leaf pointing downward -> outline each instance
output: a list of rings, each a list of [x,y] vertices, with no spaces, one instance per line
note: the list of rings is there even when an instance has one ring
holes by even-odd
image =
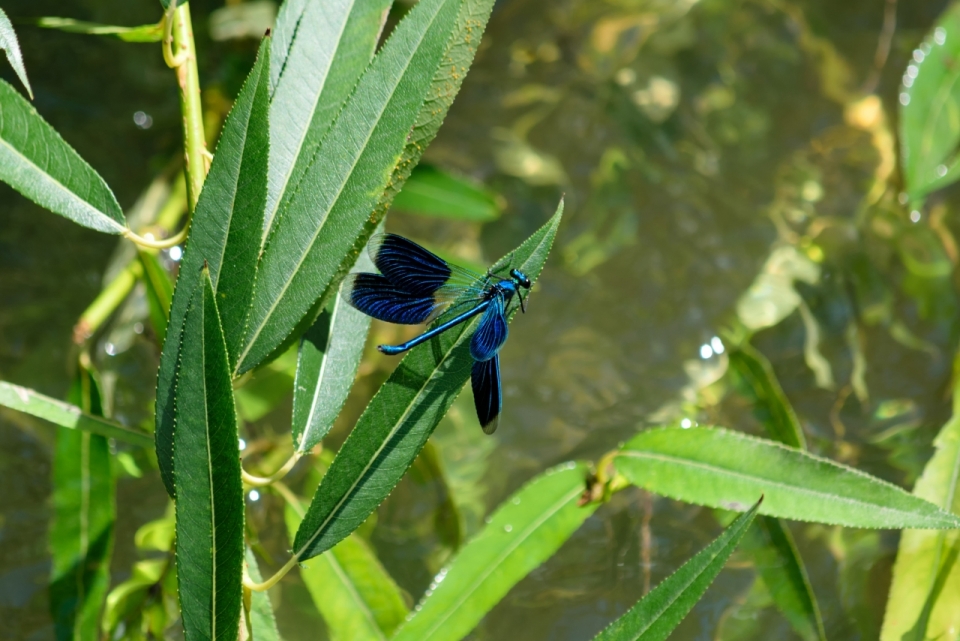
[[[4,11],[0,8],[0,49],[3,49],[9,62],[26,89],[29,96],[33,99],[32,89],[29,83],[17,37],[12,25],[8,17]]]
[[[295,538],[294,555],[301,561],[320,554],[348,535],[383,501],[411,464],[468,379],[472,363],[469,340],[478,321],[474,320],[451,329],[411,350],[371,401],[336,457],[317,491]],[[517,267],[534,280],[539,276],[553,242],[562,214],[562,201],[555,215],[516,250],[499,261],[493,268]]]

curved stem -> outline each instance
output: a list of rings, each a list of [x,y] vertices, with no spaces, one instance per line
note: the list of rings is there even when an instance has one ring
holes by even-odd
[[[165,62],[169,68],[174,69],[178,67],[186,61],[186,54],[183,52],[175,56],[172,51],[174,14],[177,8],[177,1],[171,0],[163,19],[164,35],[162,42],[162,51]]]
[[[262,583],[255,583],[250,579],[248,575],[244,574],[243,579],[243,587],[249,590],[258,592],[267,590],[272,587],[284,577],[297,563],[297,557],[292,557],[289,561],[271,577]]]
[[[131,230],[125,230],[122,235],[129,240],[140,246],[152,249],[168,249],[181,243],[186,239],[188,233],[190,220],[188,219],[186,225],[176,234],[166,239],[156,240],[140,236]]]
[[[261,487],[273,484],[280,479],[284,478],[299,460],[301,456],[300,452],[295,452],[282,467],[273,474],[267,477],[259,477],[251,475],[241,468],[241,473],[243,482],[254,487]]]

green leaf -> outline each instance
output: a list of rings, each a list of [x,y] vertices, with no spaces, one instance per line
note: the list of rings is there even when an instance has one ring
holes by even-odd
[[[478,222],[489,222],[500,217],[500,209],[496,197],[489,191],[468,180],[450,174],[432,166],[420,164],[415,168],[392,204],[393,209],[430,216]]]
[[[173,397],[176,384],[181,335],[186,310],[199,284],[194,275],[207,265],[218,300],[229,355],[235,355],[236,346],[243,334],[242,325],[254,280],[261,236],[267,163],[269,38],[265,38],[260,47],[260,53],[224,125],[216,153],[194,214],[179,273],[188,277],[178,279],[170,312],[170,320],[163,348],[158,376],[156,404],[156,449],[162,479],[171,498],[175,490],[172,473],[172,451],[174,435],[174,414]]]
[[[768,360],[759,352],[747,344],[729,350],[729,366],[741,393],[752,402],[754,414],[774,440],[795,448],[806,449],[804,433],[797,417],[789,401],[786,397],[778,381]]]
[[[290,396],[294,383],[297,361],[297,349],[289,349],[276,359],[252,372],[250,378],[234,391],[239,418],[248,423],[255,422],[274,410],[279,404]]]
[[[960,6],[954,5],[946,10],[939,18],[933,30],[914,52],[903,78],[900,96],[900,137],[904,183],[909,199],[917,206],[926,194],[954,182],[960,174],[960,158],[957,154],[960,136],[960,70],[954,62],[960,53]]]
[[[32,89],[29,83],[18,40],[12,24],[4,11],[0,8],[0,49],[4,50],[8,61],[23,84],[32,101],[33,98]]]
[[[766,497],[760,510],[762,514],[790,519],[865,528],[897,528],[952,529],[960,527],[960,520],[929,502],[910,495],[899,487],[838,463],[772,442],[718,428],[659,428],[641,432],[625,444],[615,460],[617,470],[634,484],[661,495],[696,504],[743,511],[753,497],[762,494]]]
[[[169,311],[171,307],[174,287],[169,274],[158,261],[156,255],[147,251],[139,250],[138,255],[142,267],[141,280],[144,284],[151,323],[158,340],[162,344],[165,337],[166,329],[169,322]]]
[[[762,496],[760,501],[734,521],[710,544],[640,600],[635,606],[596,636],[593,641],[660,641],[666,639],[702,596],[719,573],[749,527],[763,500]]]
[[[301,0],[285,2],[279,11],[271,53],[270,87],[272,96],[270,126],[271,143],[265,229],[269,228],[282,199],[287,198],[297,189],[325,134],[350,94],[374,53],[377,40],[392,0],[331,0],[307,3]]]
[[[931,532],[919,530],[907,530],[902,533],[880,637],[882,641],[920,641],[955,637],[960,624],[960,532]],[[954,390],[954,415],[944,426],[935,441],[936,451],[926,466],[914,490],[914,495],[927,500],[954,514],[960,514],[960,413],[960,394]]]
[[[176,492],[176,556],[183,625],[187,639],[236,640],[239,632],[241,604],[241,584],[244,553],[244,503],[240,472],[239,445],[231,379],[225,344],[209,272],[205,268],[199,276],[201,283],[187,312],[183,333],[179,379],[176,389],[177,428],[175,434],[174,461]]]
[[[809,641],[826,639],[821,615],[804,565],[789,529],[778,519],[762,516],[755,521],[743,540],[742,548],[752,559],[759,574],[777,607],[784,615],[801,638]]]
[[[86,227],[107,233],[120,234],[126,230],[124,215],[111,190],[91,166],[85,162],[10,84],[0,80],[0,179],[39,205]]]
[[[248,638],[254,641],[280,641],[272,605],[267,591],[252,591],[250,609],[247,614]],[[259,583],[263,580],[253,552],[248,545],[245,554],[245,563],[249,577],[255,583]]]
[[[58,430],[53,463],[53,516],[49,536],[52,564],[50,591],[50,605],[56,637],[60,640],[97,641],[100,637],[100,615],[110,582],[109,564],[113,546],[115,516],[115,483],[108,440],[103,436],[75,430]],[[103,410],[99,386],[90,371],[80,365],[70,393],[70,399],[92,414],[102,415]]]
[[[325,551],[347,536],[380,504],[406,471],[469,377],[472,361],[469,349],[469,340],[478,321],[472,320],[447,331],[410,351],[373,398],[342,447],[316,493],[296,537],[293,553],[302,561]],[[509,266],[519,268],[534,281],[539,276],[553,242],[562,214],[562,200],[554,216],[518,248],[499,261],[493,268],[498,271]]]
[[[151,435],[125,426],[110,420],[84,412],[81,408],[41,394],[31,389],[0,381],[0,405],[43,419],[61,427],[117,439],[141,447],[150,447],[154,444]]]
[[[315,604],[326,622],[330,638],[334,641],[386,640],[407,615],[408,611],[397,585],[382,566],[369,546],[357,534],[352,534],[326,552],[300,568],[300,574]],[[285,514],[287,529],[291,535],[296,532],[302,517],[302,511],[288,504]]]
[[[292,431],[294,446],[301,454],[310,450],[322,440],[332,427],[353,385],[363,352],[371,318],[346,303],[338,294],[332,299],[313,325],[302,337],[299,346],[296,377],[294,385]],[[374,271],[374,265],[365,250],[357,259],[357,271]]]
[[[111,35],[127,42],[160,42],[163,38],[163,27],[162,22],[132,27],[116,26],[80,21],[68,18],[52,17],[45,17],[38,20],[38,26],[67,32],[94,35]]]
[[[296,190],[282,198],[265,245],[248,323],[249,330],[237,370],[239,374],[258,365],[278,347],[324,294],[332,294],[339,277],[346,272],[429,141],[434,136],[467,70],[493,0],[422,0],[403,19],[361,77],[356,89],[324,137],[319,149],[306,168]]]
[[[519,581],[554,554],[595,510],[598,504],[591,503],[579,508],[578,501],[584,490],[587,473],[587,465],[570,463],[549,470],[534,479],[511,496],[492,514],[484,528],[460,550],[456,557],[438,574],[431,588],[413,613],[394,637],[394,641],[454,641],[464,638],[480,621]]]

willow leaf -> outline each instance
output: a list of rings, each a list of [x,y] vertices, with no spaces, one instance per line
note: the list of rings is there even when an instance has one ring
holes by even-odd
[[[296,190],[323,137],[373,56],[377,40],[392,0],[327,0],[322,2],[285,1],[279,12],[271,54],[270,86],[272,95],[270,125],[271,147],[264,227],[269,228],[282,198],[288,198]]]
[[[757,503],[729,525],[720,536],[640,600],[635,606],[596,636],[593,641],[661,641],[667,638],[697,602],[716,577],[746,532],[757,513],[761,503]]]
[[[295,539],[294,553],[301,561],[324,552],[357,528],[397,484],[468,379],[472,363],[468,342],[478,321],[473,320],[449,330],[410,351],[371,401],[337,455],[315,494]],[[519,268],[534,281],[539,276],[553,242],[562,214],[562,201],[554,216],[518,248],[496,263],[495,270],[511,267]]]
[[[114,36],[121,40],[128,42],[160,42],[163,37],[163,28],[162,23],[149,24],[131,27],[107,25],[76,20],[68,18],[54,17],[39,18],[38,26],[73,33],[93,35],[105,35]]]
[[[187,641],[202,639],[233,641],[237,639],[240,627],[242,566],[244,557],[244,505],[240,469],[238,432],[227,353],[209,272],[205,268],[202,273],[192,275],[202,281],[187,312],[183,331],[180,374],[176,391],[177,423],[174,452],[176,495],[176,553],[179,591],[183,624]]]
[[[915,51],[906,71],[900,96],[900,136],[903,174],[907,196],[917,207],[926,194],[953,182],[960,176],[957,148],[960,140],[960,71],[954,61],[960,53],[960,6],[955,5],[943,12],[933,30]]]
[[[597,508],[594,502],[580,508],[578,501],[584,489],[588,468],[583,464],[566,464],[543,473],[516,492],[493,513],[482,530],[460,550],[456,557],[442,570],[414,612],[395,635],[393,641],[456,641],[465,637],[514,585],[555,553]]]
[[[358,370],[371,320],[368,316],[350,306],[338,295],[332,299],[313,325],[302,337],[299,345],[296,377],[294,385],[292,431],[294,446],[299,453],[307,452],[320,442],[329,431],[347,398]],[[366,251],[358,257],[356,266],[358,271],[370,272],[376,270]]]
[[[256,273],[257,255],[260,244],[266,180],[268,96],[269,38],[265,38],[260,47],[259,55],[225,123],[212,164],[194,214],[179,273],[188,276],[178,279],[170,312],[170,319],[163,347],[158,375],[156,405],[156,449],[162,479],[170,496],[174,497],[172,458],[174,434],[174,397],[182,329],[187,307],[200,284],[195,276],[206,264],[218,299],[229,355],[235,355],[237,345],[243,334],[242,325]]]
[[[319,147],[290,198],[283,197],[265,245],[248,324],[249,330],[237,372],[241,373],[259,364],[279,347],[324,294],[330,292],[354,260],[429,141],[434,136],[465,75],[492,4],[491,0],[422,0],[405,16],[359,80],[357,87],[326,134]]]
[[[0,179],[39,205],[88,228],[107,233],[120,234],[125,231],[125,217],[113,193],[101,177],[37,112],[9,83],[0,80]]]
[[[52,564],[50,591],[50,604],[56,638],[62,640],[95,641],[100,638],[100,618],[110,581],[109,565],[113,546],[115,516],[115,480],[112,468],[112,456],[107,438],[87,432],[72,430],[58,430],[53,463],[53,516],[49,536]],[[92,415],[103,415],[103,408],[99,387],[91,371],[81,366],[71,388],[70,399]]]
[[[85,412],[80,407],[46,396],[28,388],[0,381],[0,405],[43,419],[61,427],[117,439],[141,447],[149,447],[153,445],[153,438],[147,433],[130,428],[105,418]]]
[[[281,641],[277,627],[272,605],[267,591],[252,591],[250,609],[246,614],[249,638],[253,641]],[[263,580],[253,551],[247,546],[245,556],[245,564],[251,580],[255,583],[259,583]]]
[[[655,493],[696,504],[744,511],[754,497],[762,494],[766,497],[760,510],[762,514],[790,519],[865,528],[894,528],[951,529],[960,528],[960,519],[929,502],[911,495],[894,485],[838,463],[769,441],[718,428],[659,428],[641,432],[625,444],[616,459],[616,468],[631,482]]]
[[[746,344],[730,350],[729,355],[730,368],[742,393],[752,401],[755,416],[767,430],[772,438],[788,446],[802,449],[806,448],[805,437],[798,419],[779,383],[768,360],[759,352]]]
[[[451,174],[429,165],[420,164],[415,168],[401,190],[392,203],[393,209],[434,217],[481,222],[488,222],[499,218],[500,210],[496,196],[481,186],[463,178]]]
[[[18,40],[12,24],[4,11],[0,8],[0,49],[4,50],[8,61],[27,91],[28,95],[33,99],[32,89],[29,83]]]
[[[893,578],[880,637],[882,641],[922,641],[954,636],[960,625],[960,531],[934,532],[918,530],[907,530],[902,533],[893,573]],[[935,441],[936,451],[926,466],[914,490],[914,495],[927,500],[954,514],[960,514],[960,413],[960,390],[955,390],[953,416],[944,426]]]
[[[399,589],[366,543],[357,534],[352,534],[331,549],[300,568],[300,574],[314,602],[325,621],[332,641],[386,641],[407,615],[408,611]],[[296,532],[303,515],[299,506],[288,505],[285,514],[287,528],[291,536]]]
[[[140,249],[138,256],[142,269],[140,278],[145,287],[151,324],[159,342],[163,342],[169,320],[169,311],[172,303],[173,291],[173,285],[170,276],[160,263],[155,254]]]

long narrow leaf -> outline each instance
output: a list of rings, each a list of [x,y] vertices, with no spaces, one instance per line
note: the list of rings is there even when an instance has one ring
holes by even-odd
[[[244,504],[240,472],[239,445],[232,387],[225,344],[209,272],[205,269],[201,274],[192,275],[202,281],[187,312],[182,341],[180,374],[176,392],[177,423],[174,452],[176,495],[176,548],[178,579],[183,624],[187,640],[204,639],[231,641],[237,639],[240,624],[242,567],[244,555]]]
[[[752,559],[758,572],[774,602],[800,636],[807,641],[822,640],[826,638],[819,606],[816,602],[806,569],[789,529],[781,520],[771,517],[762,516],[756,519],[744,539],[742,548]]]
[[[468,342],[477,321],[471,321],[449,330],[410,351],[371,401],[335,459],[317,491],[295,539],[294,553],[301,561],[320,554],[347,536],[380,504],[406,471],[469,377],[472,361]],[[553,242],[562,214],[562,201],[555,215],[517,249],[497,263],[494,270],[509,266],[519,268],[534,280],[539,276]]]
[[[370,61],[391,0],[328,0],[323,2],[285,2],[278,15],[276,34],[272,48],[271,80],[270,157],[266,212],[264,221],[265,229],[269,227],[284,195],[288,198],[297,187],[324,135]]]
[[[594,502],[580,508],[577,503],[583,491],[588,468],[583,464],[567,464],[545,472],[516,492],[497,509],[480,532],[460,550],[456,557],[442,570],[413,614],[394,637],[394,641],[456,641],[465,637],[514,585],[556,552],[595,510],[597,506]]]
[[[881,634],[881,641],[919,641],[955,637],[960,623],[960,531],[942,532],[931,532],[919,530],[907,530],[902,533]],[[935,441],[936,451],[928,463],[914,490],[916,496],[930,501],[953,514],[960,514],[960,394],[955,390],[953,417],[944,426]]]
[[[300,575],[325,621],[332,641],[385,641],[409,613],[398,588],[367,544],[357,534],[352,534],[326,552],[300,568]],[[288,504],[285,515],[288,532],[292,535],[296,532],[302,517],[302,512]]]
[[[100,637],[100,618],[110,581],[109,568],[114,536],[115,508],[115,482],[109,443],[105,437],[87,432],[58,429],[53,465],[53,516],[49,536],[52,564],[50,591],[50,605],[57,639],[65,641],[97,641]],[[99,387],[91,371],[81,366],[70,392],[70,401],[80,405],[91,414],[102,415],[103,409]]]
[[[0,8],[0,49],[4,50],[8,61],[23,84],[32,101],[33,97],[32,89],[29,83],[18,40],[12,24],[4,11]]]
[[[347,398],[358,370],[371,320],[368,316],[350,306],[338,295],[332,299],[315,323],[303,336],[299,346],[296,378],[294,386],[292,432],[295,449],[301,453],[307,452],[320,442],[329,431]],[[357,271],[374,272],[373,262],[364,251],[357,259]]]
[[[145,287],[151,324],[159,342],[162,344],[165,337],[167,325],[169,324],[169,312],[171,307],[174,287],[169,275],[160,263],[155,255],[143,250],[139,250],[138,255],[142,269],[141,280]]]
[[[757,513],[763,499],[757,503],[734,521],[721,535],[643,598],[625,614],[595,637],[593,641],[661,641],[667,638],[697,602],[719,573],[747,530]]]
[[[117,439],[141,447],[149,447],[153,445],[153,438],[147,433],[141,432],[104,418],[84,412],[80,407],[43,395],[31,389],[0,381],[0,405],[43,419],[61,427]]]
[[[125,217],[113,193],[97,172],[85,161],[61,137],[11,85],[0,79],[0,179],[36,203],[83,226],[107,233],[120,234],[125,230]]]
[[[248,632],[252,641],[280,641],[272,605],[267,591],[254,591],[251,595],[250,609],[247,614]],[[245,556],[245,563],[248,574],[253,582],[259,583],[263,580],[253,551],[247,546]]]
[[[174,397],[182,329],[187,307],[199,285],[195,275],[207,264],[220,307],[229,356],[235,355],[236,345],[242,334],[242,324],[256,272],[256,262],[260,244],[266,179],[268,98],[269,38],[265,38],[258,57],[225,123],[211,168],[198,202],[180,269],[188,277],[177,279],[158,375],[156,405],[156,449],[162,479],[171,498],[175,491],[172,472],[172,451],[174,435]]]
[[[149,24],[130,27],[99,24],[67,18],[55,17],[43,17],[38,22],[38,26],[67,32],[94,35],[110,35],[127,42],[160,42],[163,37],[163,28],[162,23]]]
[[[865,528],[894,528],[951,529],[960,528],[960,519],[929,502],[911,495],[898,487],[859,471],[793,448],[723,429],[701,428],[660,428],[642,432],[626,443],[616,459],[616,467],[630,482],[661,495],[706,506],[744,510],[754,496],[762,494],[766,497],[760,510],[762,514],[790,519]]]
[[[497,219],[501,213],[496,196],[475,183],[440,170],[432,166],[420,164],[416,167],[392,203],[394,209],[428,216],[480,222],[487,222]]]
[[[748,345],[744,345],[730,350],[728,355],[731,370],[742,393],[750,399],[754,407],[754,414],[774,439],[788,446],[802,449],[806,448],[805,438],[798,419],[773,372],[771,365],[763,355]]]
[[[272,353],[287,337],[351,264],[430,140],[434,136],[466,72],[492,4],[490,0],[422,0],[402,20],[359,81],[358,86],[325,136],[320,146],[289,199],[283,197],[264,249],[248,325],[249,330],[237,370],[239,374],[252,368]],[[466,50],[469,59],[450,65],[455,53],[459,61]]]

